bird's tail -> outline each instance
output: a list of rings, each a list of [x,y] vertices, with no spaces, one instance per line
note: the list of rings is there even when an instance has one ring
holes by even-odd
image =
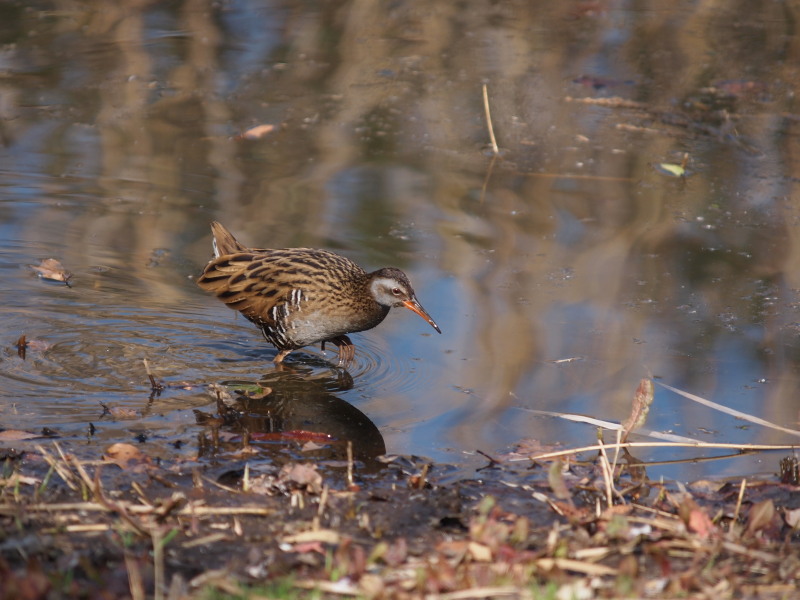
[[[213,239],[214,257],[247,251],[248,249],[237,241],[231,233],[219,222],[214,221],[210,224],[214,240]]]

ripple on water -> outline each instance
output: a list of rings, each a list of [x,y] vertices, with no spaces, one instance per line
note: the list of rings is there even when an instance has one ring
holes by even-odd
[[[364,397],[378,394],[409,395],[429,389],[434,380],[435,372],[431,364],[415,357],[412,346],[399,345],[392,347],[376,332],[350,335],[356,347],[355,359],[347,369],[354,382],[354,391]],[[206,347],[219,353],[217,358],[226,365],[227,373],[235,377],[243,377],[257,363],[266,371],[272,369],[271,361],[276,353],[275,349],[260,337],[257,331],[245,322],[243,327],[237,327],[234,321],[229,324],[215,325],[204,343]],[[304,348],[290,354],[284,364],[309,377],[323,377],[338,366],[338,353],[334,346],[328,345],[323,353],[318,346]]]
[[[154,303],[138,289],[126,293],[54,287],[33,280],[29,302],[4,307],[4,325],[14,336],[25,334],[30,344],[24,361],[10,345],[0,351],[0,380],[9,403],[0,404],[0,416],[5,427],[30,428],[49,427],[80,428],[104,418],[107,427],[114,418],[103,415],[103,406],[132,410],[141,419],[134,425],[154,429],[170,427],[157,419],[170,419],[176,410],[208,405],[211,401],[204,384],[230,379],[257,380],[276,371],[271,361],[276,352],[247,320],[188,301],[176,306]],[[356,406],[376,397],[422,394],[434,380],[431,365],[415,358],[413,345],[389,344],[379,332],[352,335],[357,348],[355,361],[348,369],[350,380],[341,377],[336,349],[307,348],[292,354],[286,363],[302,377],[319,379],[328,391]],[[150,386],[142,359],[147,358],[155,378],[168,386],[159,399],[150,399]],[[117,428],[131,428],[134,423],[118,421]],[[128,282],[120,279],[113,282],[124,288]]]

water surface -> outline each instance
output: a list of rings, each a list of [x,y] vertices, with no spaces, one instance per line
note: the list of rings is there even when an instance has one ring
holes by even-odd
[[[800,207],[797,202],[796,10],[788,3],[673,3],[382,3],[190,2],[162,4],[3,4],[0,100],[0,303],[3,326],[0,420],[4,428],[52,428],[64,436],[86,436],[88,445],[134,439],[154,444],[162,454],[194,451],[195,409],[215,410],[206,383],[270,378],[274,352],[249,323],[197,288],[194,281],[210,255],[209,221],[219,219],[245,243],[257,246],[314,246],[335,250],[370,268],[393,265],[408,271],[421,301],[445,332],[440,337],[409,311],[394,311],[378,329],[352,336],[359,350],[350,385],[330,391],[375,422],[389,451],[476,465],[475,450],[504,453],[522,438],[579,446],[595,440],[593,428],[535,415],[529,408],[624,420],[639,378],[652,374],[675,386],[780,424],[798,422],[798,340]],[[741,423],[658,388],[648,427],[712,442],[786,442],[786,436]],[[655,468],[649,474],[683,478],[777,471],[778,454],[753,459]],[[335,353],[309,349],[293,358],[304,377],[336,381]],[[39,280],[27,265],[55,257],[74,274],[70,286]],[[481,90],[486,83],[501,157],[490,152]],[[653,167],[660,163],[680,164],[686,156],[689,177],[668,177]],[[168,389],[152,399],[142,358]],[[241,139],[242,132],[264,123],[276,129],[258,140]],[[33,343],[22,361],[12,344],[23,333]],[[108,408],[131,409],[135,416],[120,418]],[[654,452],[642,457],[666,460],[676,455]],[[186,441],[181,451],[164,443]]]

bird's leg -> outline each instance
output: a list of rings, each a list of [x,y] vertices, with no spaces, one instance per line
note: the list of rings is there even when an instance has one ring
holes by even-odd
[[[290,349],[285,349],[287,350],[283,350],[279,351],[275,358],[274,357],[273,362],[277,365],[281,365],[283,361],[288,354],[292,352],[292,350]]]
[[[339,355],[339,366],[347,366],[353,361],[355,354],[355,348],[348,336],[343,335],[323,341],[323,350],[324,348],[324,343],[328,341],[333,343],[337,347]]]

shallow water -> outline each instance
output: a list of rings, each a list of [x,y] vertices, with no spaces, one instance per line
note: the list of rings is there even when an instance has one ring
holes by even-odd
[[[210,254],[209,221],[218,219],[250,246],[317,246],[339,251],[370,269],[393,264],[409,272],[420,300],[444,331],[441,337],[411,312],[395,310],[378,329],[352,336],[358,349],[350,386],[336,386],[335,352],[309,348],[291,359],[300,374],[361,411],[378,427],[388,450],[470,465],[481,463],[474,450],[500,454],[525,437],[569,446],[593,443],[594,428],[536,415],[527,409],[581,413],[608,420],[625,420],[638,379],[651,373],[671,385],[792,428],[798,423],[798,341],[800,205],[797,200],[796,9],[776,2],[752,11],[749,3],[560,3],[327,3],[321,8],[293,2],[178,3],[122,6],[88,2],[75,7],[10,2],[2,5],[0,66],[0,302],[4,347],[0,355],[0,424],[5,428],[37,430],[44,426],[102,447],[110,441],[146,440],[161,454],[195,451],[166,444],[198,436],[193,410],[215,411],[206,383],[270,379],[274,352],[253,327],[193,284]],[[658,387],[647,427],[717,442],[791,442],[787,437],[706,409]],[[653,467],[649,475],[682,478],[776,472],[779,454],[754,458]],[[39,280],[28,266],[53,256],[72,272],[71,286]],[[486,82],[502,157],[495,160],[489,150],[481,87]],[[655,170],[657,163],[681,163],[685,154],[690,177],[674,179]],[[152,400],[142,358],[168,389]],[[570,102],[583,97],[634,100],[637,107]],[[240,139],[241,132],[263,123],[277,128],[259,140]],[[654,451],[640,456],[657,461],[698,456]],[[23,333],[31,344],[23,361],[12,346]],[[134,410],[124,419],[105,408]]]

